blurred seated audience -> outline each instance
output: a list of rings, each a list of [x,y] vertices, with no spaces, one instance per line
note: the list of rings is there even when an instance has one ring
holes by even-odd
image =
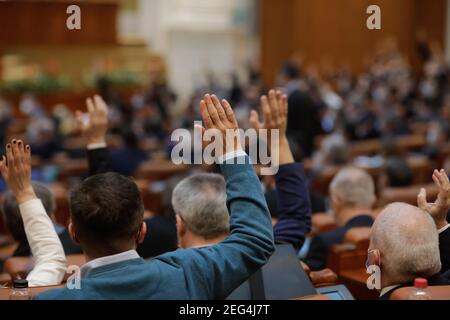
[[[132,176],[135,172],[140,164],[148,159],[147,154],[139,148],[139,142],[137,137],[131,128],[126,127],[121,130],[120,135],[123,145],[117,148],[112,150],[110,155],[111,159],[111,164],[112,170],[123,175],[128,176]]]
[[[386,160],[385,164],[385,168],[386,186],[393,187],[405,187],[411,185],[413,181],[413,173],[406,160],[402,158],[398,157],[393,157],[395,158],[390,158]]]

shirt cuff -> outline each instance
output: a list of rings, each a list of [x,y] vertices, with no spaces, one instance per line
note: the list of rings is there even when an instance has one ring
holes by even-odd
[[[234,158],[236,158],[242,156],[247,156],[247,154],[242,149],[236,150],[227,153],[216,158],[219,164],[222,164]]]
[[[448,224],[444,227],[438,230],[438,234],[439,234],[445,231],[449,228],[450,228],[450,224],[446,223]]]
[[[105,148],[107,147],[107,144],[103,142],[104,143],[95,143],[89,144],[87,145],[87,149],[90,150]]]

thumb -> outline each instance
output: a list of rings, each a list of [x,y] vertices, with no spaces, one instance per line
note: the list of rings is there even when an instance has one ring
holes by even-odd
[[[426,208],[427,204],[426,194],[426,190],[423,188],[422,187],[418,195],[417,200],[417,201],[419,208],[424,209]]]
[[[84,119],[84,115],[81,111],[77,110],[75,114],[75,118],[77,125],[78,128],[83,131],[86,129],[86,125]]]

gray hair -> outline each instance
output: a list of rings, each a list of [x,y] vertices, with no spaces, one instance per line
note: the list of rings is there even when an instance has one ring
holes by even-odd
[[[190,231],[208,240],[213,239],[224,234],[229,234],[229,215],[226,203],[225,181],[221,175],[209,173],[201,173],[186,178],[179,183],[173,191],[172,198],[172,205],[176,214],[180,216],[185,222]]]
[[[392,274],[406,282],[412,280],[417,277],[429,277],[439,272],[441,268],[438,234],[435,223],[430,215],[417,207],[404,203],[394,203],[387,206],[377,218],[372,227],[372,238],[374,246],[382,252],[384,268]]]
[[[350,158],[350,149],[346,140],[344,136],[340,134],[333,134],[326,137],[323,141],[321,145],[321,149],[325,156],[327,160],[332,162],[332,164],[337,165],[342,165],[348,162]]]
[[[361,206],[371,208],[373,205],[376,199],[374,182],[371,176],[363,170],[356,168],[344,168],[334,177],[330,185],[330,193],[336,194],[344,204],[354,206]]]

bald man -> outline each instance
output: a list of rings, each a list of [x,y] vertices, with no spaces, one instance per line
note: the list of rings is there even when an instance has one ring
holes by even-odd
[[[428,279],[429,285],[449,285],[448,281],[439,274],[441,267],[438,234],[435,223],[429,214],[415,206],[403,203],[394,203],[387,206],[376,219],[372,227],[368,258],[368,265],[379,265],[381,272],[381,286],[380,299],[389,299],[393,291],[400,287],[412,286],[414,279],[420,277]]]

